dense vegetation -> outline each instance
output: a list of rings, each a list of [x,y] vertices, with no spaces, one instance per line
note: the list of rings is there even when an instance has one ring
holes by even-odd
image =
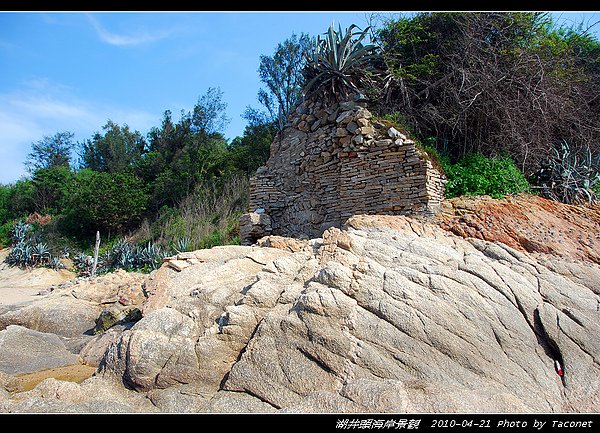
[[[413,134],[439,161],[448,178],[447,195],[488,194],[496,197],[530,190],[567,203],[590,203],[596,200],[600,146],[600,42],[585,29],[557,27],[546,13],[422,13],[382,20],[380,25],[363,29],[353,26],[345,30],[332,28],[317,38],[293,35],[277,46],[272,56],[261,55],[258,73],[265,87],[257,93],[264,110],[248,107],[243,117],[248,121],[243,135],[227,142],[222,133],[228,120],[220,89],[210,87],[189,112],[182,111],[178,120],[167,110],[160,123],[145,135],[110,120],[91,137],[76,143],[71,132],[63,131],[35,142],[25,163],[31,175],[10,185],[0,185],[0,245],[14,245],[13,264],[60,266],[56,258],[70,255],[80,273],[90,273],[90,251],[96,231],[101,231],[103,242],[98,266],[101,272],[116,268],[153,270],[159,263],[163,254],[239,242],[238,220],[248,203],[248,178],[268,159],[271,142],[285,124],[286,116],[302,98],[317,94],[326,99],[345,98],[357,91],[368,97],[371,110]]]
[[[480,153],[487,156],[509,155],[529,180],[534,179],[566,141],[573,154],[585,155],[589,149],[594,156],[600,151],[600,44],[597,38],[583,28],[556,27],[548,13],[421,13],[413,17],[387,21],[375,32],[388,72],[386,84],[373,89],[380,111],[401,113],[421,137],[434,137],[436,148],[454,161],[470,153]]]
[[[27,225],[54,257],[60,255],[65,248],[72,251],[71,257],[81,272],[89,267],[90,255],[96,231],[100,231],[104,243],[99,270],[108,270],[117,267],[132,269],[153,268],[159,255],[223,244],[239,242],[237,220],[246,208],[248,189],[247,177],[266,161],[275,129],[273,122],[250,121],[243,135],[227,143],[221,132],[227,120],[220,90],[211,88],[198,101],[191,112],[182,112],[179,120],[174,120],[170,112],[165,112],[160,126],[152,128],[146,136],[110,121],[90,138],[78,143],[73,142],[73,133],[61,132],[35,143],[26,163],[32,175],[13,184],[0,186],[0,245],[14,245],[15,224],[33,215],[46,216]],[[30,239],[19,239],[20,244],[35,246]],[[17,264],[27,265],[34,262],[27,258]],[[73,152],[78,153],[79,161],[73,161]]]

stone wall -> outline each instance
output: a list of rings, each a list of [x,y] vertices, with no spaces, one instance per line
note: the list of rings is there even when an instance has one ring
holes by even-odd
[[[318,100],[302,102],[288,118],[288,123],[271,145],[270,157],[265,166],[259,168],[250,183],[250,212],[241,219],[241,235],[243,244],[252,244],[262,235],[270,234],[303,238],[319,237],[325,229],[333,226],[340,227],[351,215],[362,214],[432,215],[440,211],[444,193],[445,177],[435,168],[427,155],[416,147],[414,141],[396,129],[374,120],[364,101],[356,100],[325,106]]]

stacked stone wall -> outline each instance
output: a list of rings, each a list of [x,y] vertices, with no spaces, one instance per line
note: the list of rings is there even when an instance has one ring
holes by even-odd
[[[304,101],[288,118],[288,124],[272,143],[270,157],[265,166],[261,167],[250,181],[250,212],[258,211],[264,220],[269,217],[269,234],[296,237],[319,237],[325,229],[333,226],[340,227],[351,215],[362,214],[432,215],[440,211],[444,193],[445,178],[434,166],[427,154],[418,149],[415,142],[398,130],[380,121],[375,121],[363,102],[354,100],[325,107],[318,101]],[[252,218],[242,218],[241,234],[244,243],[249,244],[255,241],[256,228],[251,227]]]

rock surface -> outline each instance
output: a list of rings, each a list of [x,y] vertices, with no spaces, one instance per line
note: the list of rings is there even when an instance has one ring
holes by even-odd
[[[0,396],[0,412],[25,413],[149,413],[157,411],[155,406],[146,397],[98,377],[92,377],[79,384],[67,381],[60,381],[53,378],[48,378],[41,382],[33,389],[29,391],[15,394],[9,399],[2,400]]]
[[[111,329],[95,339],[95,359],[104,351],[95,376],[78,384],[67,384],[49,379],[30,391],[0,398],[0,411],[27,412],[38,406],[44,411],[223,412],[346,412],[353,413],[485,412],[504,413],[597,412],[600,407],[600,265],[555,255],[527,253],[498,242],[460,237],[432,223],[400,216],[354,216],[343,229],[329,228],[321,238],[299,243],[273,238],[271,244],[281,248],[251,246],[218,247],[186,254],[187,266],[179,271],[165,264],[145,281],[146,299],[141,306],[143,318],[128,329]],[[556,361],[565,369],[562,378],[555,370]]]
[[[118,271],[114,273],[95,277],[67,281],[55,286],[49,294],[26,304],[0,307],[0,330],[11,324],[17,324],[31,329],[54,334],[69,338],[80,337],[93,329],[100,314],[111,305],[119,305],[119,299],[127,298],[131,304],[141,304],[145,298],[142,285],[146,277],[146,274]]]
[[[4,330],[0,331],[0,372],[12,375],[22,373],[26,373],[78,363],[78,356],[68,351],[63,341],[56,335],[32,330],[16,325],[10,325]]]

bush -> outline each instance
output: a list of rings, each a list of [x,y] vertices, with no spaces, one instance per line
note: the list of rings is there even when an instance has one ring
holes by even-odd
[[[175,208],[163,207],[155,221],[149,221],[130,238],[138,242],[146,242],[151,241],[161,245],[166,249],[183,251],[210,248],[217,245],[225,245],[233,243],[239,243],[239,217],[247,210],[249,194],[248,178],[244,175],[223,178],[220,183],[210,182],[198,186]]]
[[[11,235],[12,229],[15,223],[15,221],[8,221],[0,226],[0,248],[4,248],[10,245],[11,243],[12,236]]]
[[[10,215],[8,208],[8,201],[10,194],[10,190],[11,190],[10,186],[0,184],[0,225],[4,224],[10,219],[9,215]]]
[[[68,166],[57,166],[49,168],[41,168],[34,172],[31,180],[34,209],[37,213],[56,215],[60,213],[64,206],[64,201],[73,178],[73,174]]]
[[[35,210],[35,188],[32,181],[29,179],[21,179],[9,187],[9,192],[6,198],[6,208],[8,212],[8,217],[17,219],[29,214]]]
[[[598,62],[600,42],[593,32],[586,31],[586,26],[566,28],[557,26],[549,13],[535,12],[423,12],[384,20],[384,25],[375,31],[377,42],[381,45],[391,79],[388,87],[382,87],[383,95],[373,102],[377,111],[399,111],[417,128],[419,137],[433,135],[447,146],[453,157],[479,152],[492,156],[507,151],[527,175],[538,169],[549,149],[548,142],[558,142],[563,138],[578,146],[589,144],[594,152],[600,151],[600,105],[597,98],[600,84]]]
[[[148,201],[148,195],[140,178],[129,172],[113,173],[96,172],[88,169],[82,169],[76,174],[67,199],[64,224],[68,231],[82,237],[91,237],[98,230],[105,231],[109,233],[121,233],[138,225],[146,208]]]
[[[442,158],[442,167],[448,179],[446,186],[446,197],[450,198],[462,195],[488,195],[495,198],[502,198],[506,195],[529,191],[529,183],[510,157],[506,156],[491,158],[478,154],[468,154],[452,165],[447,157]]]

